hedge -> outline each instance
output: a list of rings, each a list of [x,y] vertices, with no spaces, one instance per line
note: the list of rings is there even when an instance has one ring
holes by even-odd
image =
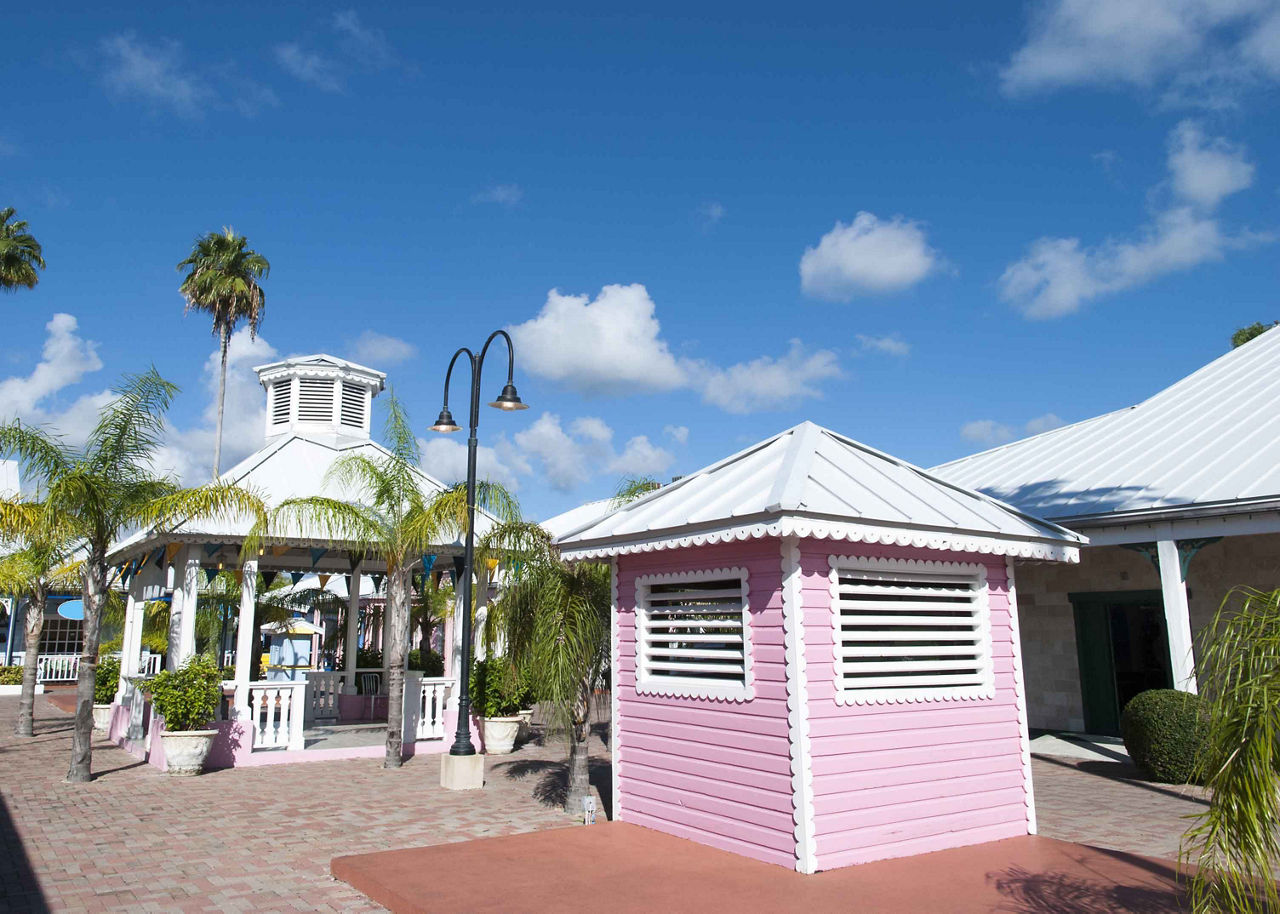
[[[1196,763],[1207,738],[1207,720],[1199,695],[1168,689],[1144,691],[1134,697],[1125,708],[1121,717],[1121,730],[1128,755],[1146,778],[1161,783],[1184,784],[1192,782],[1196,775]]]

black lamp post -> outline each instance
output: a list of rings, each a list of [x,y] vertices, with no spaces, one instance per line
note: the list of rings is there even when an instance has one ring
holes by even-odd
[[[520,400],[513,382],[514,354],[512,341],[506,331],[498,330],[489,336],[478,356],[466,347],[459,348],[451,359],[445,380],[442,410],[431,429],[440,432],[460,431],[448,407],[449,390],[452,371],[459,357],[465,354],[469,359],[471,371],[470,411],[466,486],[467,490],[467,526],[464,551],[461,650],[458,716],[455,740],[449,751],[453,756],[470,756],[476,753],[470,734],[470,705],[469,684],[472,648],[472,573],[473,567],[477,440],[481,377],[485,358],[491,343],[499,336],[505,340],[508,350],[508,368],[507,381],[500,395],[489,406],[508,411],[523,410],[529,407]]]

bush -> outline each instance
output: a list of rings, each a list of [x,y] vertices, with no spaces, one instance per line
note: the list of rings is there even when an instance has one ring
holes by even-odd
[[[432,650],[427,650],[424,655],[419,649],[413,649],[408,656],[408,669],[418,671],[429,677],[442,677],[444,673],[444,664],[442,655]]]
[[[514,698],[521,709],[532,709],[539,699],[533,674],[531,669],[526,668],[519,671],[516,677],[516,685]]]
[[[1207,740],[1207,718],[1199,695],[1168,689],[1143,691],[1131,700],[1121,715],[1121,729],[1126,749],[1138,769],[1149,779],[1161,783],[1184,784],[1192,782],[1196,775],[1196,764]]]
[[[174,671],[164,670],[141,686],[150,695],[155,711],[164,717],[166,731],[172,732],[204,729],[213,719],[222,697],[221,673],[210,657],[196,656]]]
[[[18,685],[22,684],[23,667],[20,665],[12,666],[0,666],[0,685]]]
[[[366,648],[360,648],[357,652],[357,668],[381,668],[383,665],[383,655],[381,650]]]
[[[522,708],[517,698],[517,686],[508,661],[504,658],[494,658],[474,662],[470,682],[470,697],[474,713],[483,718],[514,716]]]
[[[95,704],[109,704],[113,701],[118,688],[121,665],[120,659],[115,657],[100,658],[95,674],[94,699]]]

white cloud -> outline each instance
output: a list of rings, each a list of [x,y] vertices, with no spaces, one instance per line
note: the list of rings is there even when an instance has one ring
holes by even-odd
[[[1249,187],[1253,181],[1255,168],[1247,159],[1245,149],[1222,138],[1207,140],[1198,124],[1190,120],[1183,120],[1170,135],[1168,162],[1173,191],[1179,196],[1206,209],[1213,209],[1225,197]]]
[[[1051,0],[1034,8],[1027,42],[1015,52],[1001,73],[1002,87],[1010,96],[1070,86],[1125,86],[1163,93],[1165,103],[1221,106],[1233,104],[1238,93],[1261,78],[1280,76],[1280,14],[1267,15],[1275,6],[1266,0]]]
[[[668,451],[651,443],[647,436],[642,435],[631,438],[620,453],[607,465],[610,471],[623,476],[651,476],[664,472],[674,461],[674,456]]]
[[[426,439],[419,439],[422,456],[421,465],[424,471],[448,485],[466,480],[467,444],[452,437],[438,434]],[[533,469],[506,438],[500,436],[494,446],[480,445],[477,450],[477,476],[481,479],[498,482],[512,491],[518,490],[520,476],[529,474]]]
[[[72,314],[56,313],[46,324],[47,335],[42,348],[42,359],[27,377],[12,377],[0,382],[0,414],[8,421],[14,418],[26,418],[38,410],[39,405],[65,388],[77,383],[87,374],[101,369],[102,365],[96,342],[84,340],[78,333],[78,321]]]
[[[730,413],[739,414],[787,407],[802,399],[821,398],[822,392],[815,384],[819,381],[840,377],[841,373],[834,353],[829,350],[806,351],[800,340],[792,339],[787,354],[778,358],[764,356],[722,368],[699,363],[692,370],[705,402],[715,405]]]
[[[490,203],[508,207],[513,207],[519,204],[523,199],[524,191],[518,184],[511,183],[509,184],[499,184],[490,186],[472,196],[472,203],[483,204]]]
[[[382,30],[364,26],[357,12],[353,8],[335,13],[332,22],[333,28],[339,33],[341,46],[346,53],[369,68],[382,69],[396,65],[399,59]]]
[[[275,49],[276,60],[285,71],[299,80],[328,92],[342,92],[343,82],[333,61],[319,52],[305,49],[300,44],[290,42],[278,45]]]
[[[213,94],[206,84],[193,73],[184,68],[181,46],[177,41],[164,41],[150,46],[130,31],[103,39],[100,46],[105,62],[103,77],[108,88],[118,95],[139,97],[168,108],[183,116],[196,117],[200,115],[202,104],[211,99]]]
[[[355,341],[351,349],[352,359],[378,369],[384,366],[396,365],[409,360],[417,354],[417,347],[403,339],[383,334],[370,330],[365,330]]]
[[[688,442],[690,429],[686,426],[665,425],[663,431],[664,434],[677,444],[684,445]]]
[[[1085,247],[1078,238],[1043,237],[1032,243],[1026,255],[1006,268],[999,281],[1000,296],[1031,318],[1051,318],[1073,313],[1089,301],[1103,295],[1134,288],[1159,277],[1225,258],[1228,251],[1270,241],[1270,236],[1244,231],[1233,234],[1223,229],[1211,210],[1227,195],[1247,187],[1252,182],[1253,168],[1245,159],[1244,150],[1221,139],[1207,140],[1194,123],[1185,121],[1171,132],[1168,164],[1172,191],[1178,200],[1155,214],[1133,239],[1109,239],[1094,247]]]
[[[868,212],[858,212],[851,224],[837,222],[832,230],[821,238],[817,246],[805,249],[799,267],[803,292],[813,296],[833,301],[847,301],[859,295],[896,292],[917,284],[941,266],[941,257],[929,246],[922,224],[897,216],[887,222]]]
[[[714,227],[722,221],[726,213],[725,207],[720,203],[716,201],[709,201],[700,205],[697,210],[697,215],[701,219],[704,230],[708,230]]]
[[[555,490],[564,492],[572,490],[595,474],[599,468],[590,466],[586,452],[580,444],[564,432],[558,414],[544,413],[531,426],[515,434],[514,441],[522,451],[539,461],[546,481]]]
[[[670,452],[654,444],[644,435],[634,436],[627,441],[621,452],[615,451],[612,442],[614,430],[597,417],[579,417],[565,426],[558,414],[545,412],[528,427],[515,435],[511,454],[501,457],[519,473],[527,474],[533,471],[534,464],[547,485],[560,492],[572,491],[590,479],[603,473],[628,476],[658,474],[670,467],[675,458]]]
[[[605,446],[612,440],[613,430],[603,420],[596,417],[581,417],[574,420],[570,427],[574,435]]]
[[[960,430],[962,437],[975,442],[988,445],[996,445],[1006,443],[1019,437],[1039,434],[1060,427],[1066,423],[1054,413],[1047,413],[1025,422],[1021,434],[1017,428],[988,419],[971,421],[964,424]]]
[[[588,395],[676,389],[686,383],[685,372],[660,336],[660,325],[655,315],[655,306],[643,284],[606,285],[593,301],[588,295],[565,295],[553,289],[538,315],[525,323],[507,328],[514,340],[523,366],[531,373],[565,384]]]
[[[856,334],[856,339],[862,351],[881,353],[903,358],[911,353],[911,345],[896,335],[880,336],[874,336],[862,334]]]

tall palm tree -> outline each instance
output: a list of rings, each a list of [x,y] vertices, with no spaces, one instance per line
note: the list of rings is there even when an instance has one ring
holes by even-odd
[[[532,674],[540,701],[551,713],[551,728],[566,733],[569,755],[569,772],[566,809],[580,809],[582,798],[589,796],[588,743],[593,694],[606,683],[609,662],[611,595],[609,566],[586,562],[571,564],[562,560],[548,533],[534,523],[516,523],[497,528],[482,542],[482,553],[503,556],[506,585],[487,616],[496,641],[505,644],[508,657],[515,668]]]
[[[1209,802],[1184,837],[1181,859],[1198,867],[1191,880],[1193,910],[1199,914],[1210,912],[1264,912],[1280,910],[1280,894],[1273,876],[1280,867],[1280,740],[1280,591],[1262,592],[1249,588],[1238,588],[1229,593],[1212,624],[1202,637],[1196,673],[1208,711],[1208,737],[1198,767],[1204,784],[1212,791]]]
[[[221,232],[211,232],[197,239],[189,256],[177,265],[178,271],[189,270],[178,288],[186,302],[186,310],[202,311],[212,316],[214,333],[220,337],[220,366],[213,476],[215,480],[219,476],[229,338],[240,320],[247,320],[251,336],[255,337],[264,315],[266,294],[258,282],[269,275],[270,265],[266,258],[248,247],[247,238],[228,227]]]
[[[45,262],[42,256],[42,247],[29,232],[26,221],[9,221],[15,216],[15,208],[9,207],[0,210],[0,290],[15,291],[20,287],[30,289],[35,287],[39,280],[38,270],[45,270]]]
[[[0,500],[0,534],[19,547],[0,558],[0,590],[27,599],[22,687],[15,736],[33,737],[33,715],[40,642],[48,596],[54,587],[71,587],[78,569],[75,563],[69,562],[70,532],[63,520],[42,501],[27,501],[18,498]]]
[[[383,457],[357,453],[341,456],[326,473],[326,484],[354,494],[351,500],[317,496],[284,500],[272,513],[269,527],[291,522],[345,543],[350,550],[384,559],[387,567],[386,635],[388,721],[384,767],[397,768],[402,764],[402,741],[404,670],[408,647],[412,574],[430,548],[466,532],[467,507],[465,486],[455,485],[428,499],[419,486],[420,448],[401,405],[393,393],[388,400],[384,435],[388,452]],[[481,482],[476,489],[476,503],[506,521],[519,516],[515,499],[499,485]],[[256,548],[261,539],[254,535],[246,544],[246,549]]]
[[[156,476],[151,468],[164,433],[164,417],[178,389],[152,369],[141,375],[125,377],[83,445],[74,449],[46,431],[16,422],[0,426],[0,456],[16,456],[22,465],[24,477],[41,485],[48,508],[73,534],[83,560],[80,572],[84,610],[83,646],[79,664],[72,755],[67,781],[84,782],[92,779],[92,706],[100,636],[101,612],[107,584],[107,554],[113,542],[130,529],[153,525],[170,526],[198,518],[234,518],[250,515],[256,525],[266,516],[260,497],[237,486],[217,483],[198,488],[182,488],[172,479]]]

